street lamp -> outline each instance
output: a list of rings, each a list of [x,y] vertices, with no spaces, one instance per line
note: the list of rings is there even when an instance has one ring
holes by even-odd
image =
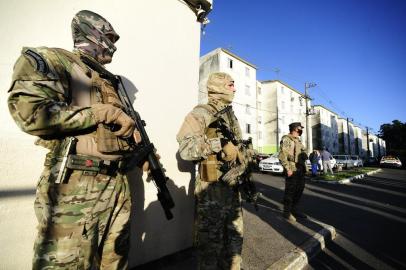
[[[305,90],[306,108],[306,147],[308,152],[310,151],[309,130],[309,118],[310,112],[308,106],[308,101],[309,97],[308,94],[307,89],[317,86],[317,84],[315,83],[310,82],[306,82],[305,85]]]

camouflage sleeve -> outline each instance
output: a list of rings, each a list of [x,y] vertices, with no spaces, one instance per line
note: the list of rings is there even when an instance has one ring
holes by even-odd
[[[46,74],[39,66],[41,63],[36,63],[23,54],[17,61],[14,67],[13,80],[12,85],[9,91],[8,105],[10,113],[17,124],[23,131],[36,136],[53,135],[60,135],[67,132],[78,131],[95,126],[96,122],[91,111],[90,107],[81,107],[69,106],[67,102],[69,93],[67,93],[67,89],[62,84],[57,75],[50,76],[50,71]]]
[[[205,110],[200,108],[196,108],[186,116],[184,121],[177,135],[177,140],[179,144],[179,152],[182,159],[194,161],[195,160],[206,159],[211,154],[221,151],[221,145],[220,138],[214,138],[208,139],[206,135],[205,136],[205,131],[210,122],[212,116]]]
[[[292,170],[290,167],[289,163],[289,159],[291,159],[290,154],[293,142],[286,136],[283,136],[280,143],[280,149],[278,159],[279,157],[280,162],[286,171],[287,170]]]

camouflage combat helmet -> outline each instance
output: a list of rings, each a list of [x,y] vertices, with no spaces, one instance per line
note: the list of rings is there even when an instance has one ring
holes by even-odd
[[[116,50],[115,42],[119,39],[119,35],[114,30],[110,23],[103,17],[91,11],[83,10],[77,13],[73,19],[71,25],[74,44],[74,48],[93,57],[102,64],[110,63],[113,55]]]

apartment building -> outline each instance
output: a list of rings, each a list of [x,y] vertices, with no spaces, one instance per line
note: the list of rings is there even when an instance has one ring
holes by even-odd
[[[258,101],[261,105],[262,119],[261,117],[262,132],[263,130],[261,145],[258,145],[263,153],[274,153],[279,151],[279,144],[282,136],[289,133],[289,129],[288,125],[293,122],[301,122],[304,127],[306,123],[306,100],[303,94],[284,82],[276,80],[261,81],[261,94],[258,94]],[[301,138],[305,146],[307,143],[307,135],[305,129]],[[312,129],[309,129],[309,138],[311,138]],[[312,143],[310,139],[309,142],[310,146],[309,149],[312,149]]]
[[[312,135],[313,149],[323,149],[324,146],[330,153],[335,154],[339,154],[339,144],[338,121],[338,115],[334,112],[327,108],[322,105],[313,105],[313,113],[310,117],[310,121],[312,129]]]

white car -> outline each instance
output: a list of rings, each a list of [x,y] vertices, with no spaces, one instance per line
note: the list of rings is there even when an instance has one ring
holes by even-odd
[[[333,155],[337,162],[337,164],[341,165],[343,168],[347,169],[352,168],[354,167],[354,163],[350,156],[348,155]]]
[[[333,156],[330,160],[331,166],[332,169],[336,168],[337,164],[336,160]],[[311,171],[311,163],[309,159],[306,160],[306,165],[309,171]],[[320,172],[321,171],[323,171],[324,167],[323,169],[323,164],[320,158],[319,163]]]
[[[381,158],[380,165],[382,167],[393,167],[398,168],[402,167],[402,164],[399,158],[398,157],[390,156],[384,156]]]
[[[264,159],[259,162],[259,167],[261,172],[268,172],[279,173],[283,173],[283,167],[280,162],[278,156],[277,152],[276,154],[271,155],[271,157]]]
[[[352,155],[351,158],[353,162],[355,168],[356,167],[363,167],[363,160],[357,155]]]

